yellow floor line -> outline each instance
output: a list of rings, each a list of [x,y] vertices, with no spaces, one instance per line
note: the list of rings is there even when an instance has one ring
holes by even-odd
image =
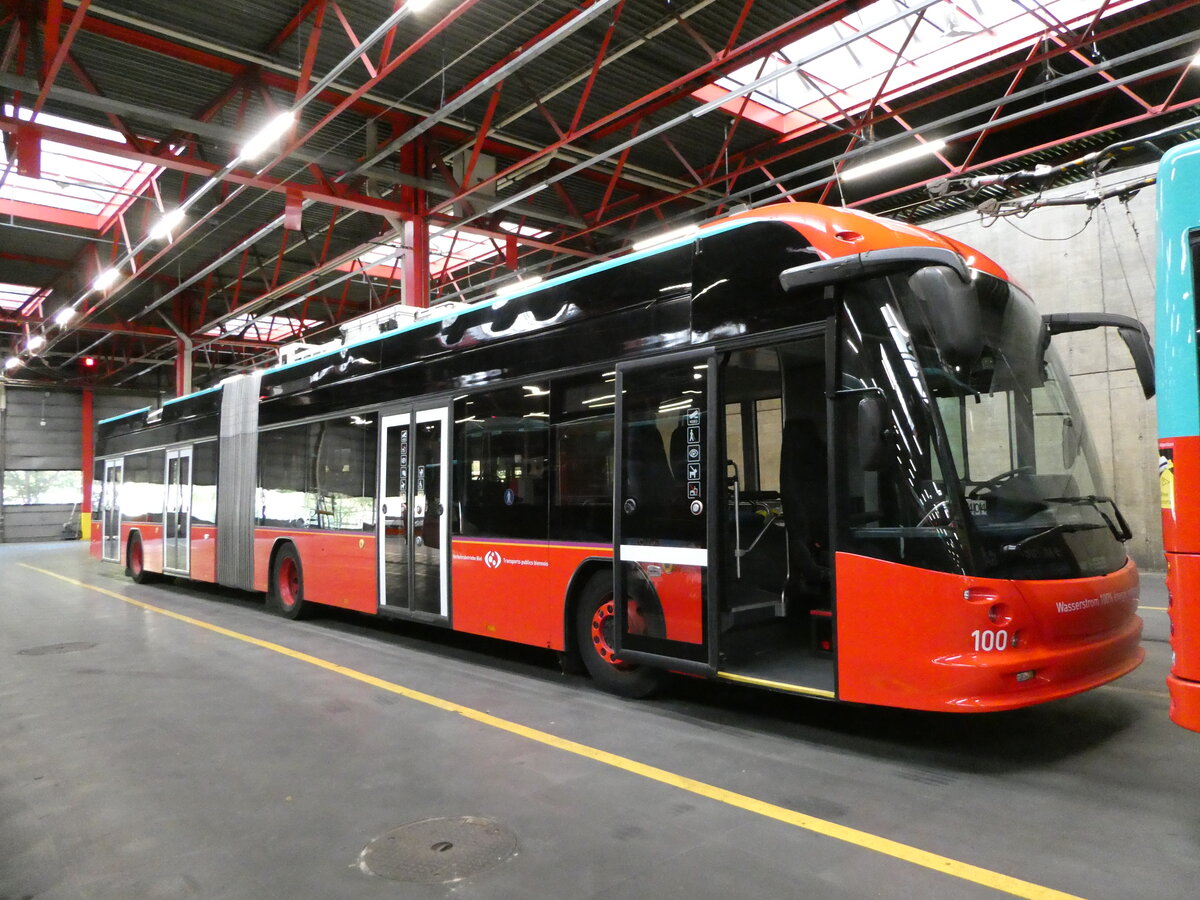
[[[1148,606],[1139,604],[1138,609],[1141,610],[1167,611],[1167,607]]]
[[[152,612],[304,662],[394,694],[455,714],[499,730],[706,798],[815,833],[1018,897],[1040,900],[1081,900],[1072,895],[943,856],[863,831],[811,816],[662,769],[494,716],[478,710],[360,672],[326,660],[206,622],[38,567],[22,563],[23,567],[70,584],[114,598]]]

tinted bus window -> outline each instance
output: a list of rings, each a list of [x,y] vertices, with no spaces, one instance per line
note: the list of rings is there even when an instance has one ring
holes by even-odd
[[[551,535],[560,539],[612,543],[612,523],[615,372],[607,371],[556,381],[552,386],[553,482],[552,486]]]
[[[461,399],[455,403],[457,489],[460,519],[457,533],[467,536],[495,536],[543,540],[547,535],[548,502],[549,384],[541,383],[497,390]]]

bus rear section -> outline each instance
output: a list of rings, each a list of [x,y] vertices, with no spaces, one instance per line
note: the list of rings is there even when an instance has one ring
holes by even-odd
[[[1171,700],[1170,716],[1178,725],[1200,732],[1200,392],[1197,369],[1197,293],[1200,283],[1200,141],[1173,147],[1162,159],[1157,182],[1159,231],[1156,291],[1156,352],[1161,386],[1158,413],[1163,534],[1166,557],[1171,629],[1172,666],[1167,682]]]

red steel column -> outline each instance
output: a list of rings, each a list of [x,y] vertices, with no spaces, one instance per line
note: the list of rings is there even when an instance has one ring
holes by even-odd
[[[81,539],[89,542],[91,534],[91,518],[94,458],[93,434],[94,430],[94,391],[88,387],[82,390],[81,441],[81,456],[83,493],[80,514]]]
[[[401,204],[414,215],[410,218],[406,217],[402,224],[402,240],[405,251],[401,258],[401,274],[402,302],[410,306],[427,307],[429,303],[430,281],[430,256],[429,223],[426,194],[423,190],[406,187],[401,190]],[[400,149],[400,168],[402,172],[424,178],[427,174],[425,142],[422,137]]]

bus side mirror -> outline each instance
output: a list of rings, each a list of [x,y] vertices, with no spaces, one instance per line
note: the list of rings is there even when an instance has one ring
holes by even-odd
[[[877,471],[882,467],[883,455],[883,442],[882,438],[884,409],[882,399],[876,396],[866,396],[859,400],[857,410],[857,433],[861,467],[866,471]]]
[[[1054,334],[1095,329],[1099,327],[1113,327],[1117,328],[1131,355],[1145,397],[1149,399],[1155,395],[1155,366],[1153,349],[1148,331],[1140,321],[1134,318],[1115,314],[1097,313],[1064,313],[1043,315],[1043,319],[1046,329],[1046,344]]]
[[[1075,428],[1073,421],[1069,416],[1064,416],[1062,426],[1062,460],[1064,470],[1069,471],[1075,463],[1081,448],[1081,432]]]
[[[972,282],[955,269],[941,265],[929,265],[916,270],[908,279],[909,286],[923,311],[926,326],[931,333],[943,358],[952,365],[969,371],[980,357],[983,347],[983,332],[979,299]]]

